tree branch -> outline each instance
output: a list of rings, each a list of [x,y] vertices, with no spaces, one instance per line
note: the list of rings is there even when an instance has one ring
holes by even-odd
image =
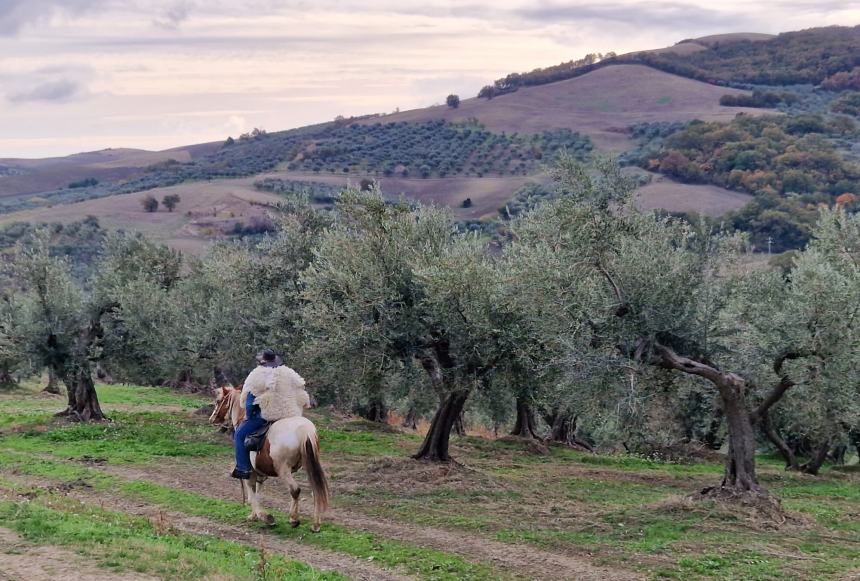
[[[595,265],[598,270],[604,277],[610,285],[618,302],[618,306],[615,313],[616,317],[624,317],[629,311],[629,306],[624,299],[620,288],[606,268],[602,264],[598,259],[595,263]]]
[[[759,406],[751,414],[751,419],[754,423],[767,413],[771,407],[779,401],[790,388],[797,383],[787,375],[783,373],[783,366],[786,361],[810,356],[814,352],[803,350],[798,351],[786,351],[775,359],[773,367],[775,373],[780,377],[779,381],[771,390]]]
[[[719,384],[725,374],[715,366],[706,364],[684,356],[677,354],[674,350],[659,343],[655,343],[654,348],[659,357],[661,362],[665,367],[705,378],[715,384]]]

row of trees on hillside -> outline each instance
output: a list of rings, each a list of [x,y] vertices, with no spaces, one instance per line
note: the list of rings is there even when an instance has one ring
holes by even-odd
[[[826,87],[834,82],[830,79],[842,79],[844,74],[860,66],[860,26],[850,27],[832,26],[784,33],[767,40],[732,40],[710,43],[708,49],[681,54],[673,52],[646,52],[629,55],[636,61],[675,74],[717,84],[746,84],[769,85],[821,84]]]
[[[75,281],[65,260],[49,253],[41,234],[17,248],[11,264],[16,277],[3,302],[0,362],[10,374],[49,365],[69,389],[69,415],[82,419],[101,418],[90,374],[97,363],[117,378],[138,383],[174,384],[242,378],[260,345],[274,345],[306,376],[318,400],[380,420],[395,406],[412,422],[422,415],[433,419],[416,459],[448,461],[450,435],[459,429],[465,408],[501,425],[515,418],[515,432],[529,438],[545,428],[548,436],[583,447],[641,451],[665,441],[696,441],[715,448],[729,446],[721,491],[760,493],[755,461],[756,446],[766,442],[785,455],[787,466],[815,473],[837,447],[847,444],[860,426],[860,218],[840,210],[822,210],[812,244],[784,271],[750,271],[742,266],[746,240],[665,216],[635,211],[632,184],[614,163],[600,162],[592,171],[565,157],[553,173],[561,194],[511,221],[512,239],[500,252],[488,252],[483,238],[460,231],[446,210],[387,203],[378,192],[344,191],[334,212],[318,212],[301,199],[286,203],[277,219],[279,232],[255,244],[220,244],[207,257],[182,264],[179,255],[136,236],[110,235],[98,266],[84,283]]]
[[[835,26],[784,33],[768,40],[730,40],[709,42],[707,50],[691,51],[647,51],[622,55],[592,53],[580,59],[522,73],[512,73],[481,89],[477,97],[489,99],[526,87],[547,84],[581,76],[601,67],[618,64],[642,64],[674,74],[720,85],[785,85],[814,84],[830,90],[860,89],[860,28]],[[744,98],[742,105],[730,98],[726,105],[759,107],[772,105],[763,103],[763,95],[757,99]]]

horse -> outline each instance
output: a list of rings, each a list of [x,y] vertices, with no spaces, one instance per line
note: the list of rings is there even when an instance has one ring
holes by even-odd
[[[312,532],[319,532],[321,516],[328,507],[330,494],[327,477],[320,462],[318,434],[313,423],[306,418],[299,416],[279,420],[273,423],[267,433],[260,453],[251,452],[253,471],[250,479],[241,481],[244,493],[247,497],[252,509],[248,521],[259,520],[270,525],[274,524],[274,518],[262,510],[260,503],[262,484],[269,477],[280,477],[286,481],[292,499],[290,511],[290,525],[295,528],[300,524],[298,511],[301,489],[292,474],[300,468],[304,468],[313,494],[314,506]],[[244,409],[240,406],[241,390],[233,387],[223,387],[215,390],[216,398],[215,408],[209,419],[211,424],[222,425],[229,421],[235,430],[244,419]]]

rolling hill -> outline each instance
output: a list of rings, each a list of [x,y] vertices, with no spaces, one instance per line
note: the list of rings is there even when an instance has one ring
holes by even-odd
[[[129,149],[100,151],[44,160],[0,159],[0,222],[77,220],[93,214],[107,226],[139,230],[179,248],[198,252],[236,224],[266,214],[265,205],[278,200],[277,194],[256,190],[254,182],[266,178],[341,186],[366,179],[377,180],[385,193],[450,206],[460,219],[491,219],[525,184],[545,184],[544,167],[563,148],[585,158],[591,151],[618,154],[650,170],[653,163],[662,174],[640,188],[640,206],[716,216],[740,209],[754,197],[725,189],[704,174],[684,185],[672,180],[663,142],[693,120],[728,125],[740,114],[748,118],[777,112],[769,109],[722,106],[721,97],[750,95],[750,91],[700,81],[713,76],[721,83],[749,76],[750,67],[770,60],[795,75],[822,74],[851,67],[855,57],[844,47],[853,45],[858,29],[840,28],[781,34],[736,33],[684,40],[670,47],[607,58],[578,68],[576,62],[506,77],[495,97],[463,99],[456,108],[437,106],[389,114],[346,119],[224,143],[205,143],[156,152]],[[144,214],[140,206],[143,190],[157,198],[177,192],[183,200],[177,213]],[[825,59],[817,48],[811,54],[826,64],[818,66],[803,60],[799,52],[817,38],[830,50]],[[823,136],[833,152],[850,149],[853,138],[846,133],[839,137]]]
[[[600,149],[617,152],[632,146],[626,128],[637,123],[699,120],[712,121],[728,121],[738,113],[761,114],[759,109],[721,107],[718,100],[725,94],[744,94],[748,92],[708,84],[667,73],[643,65],[615,65],[600,68],[578,77],[549,84],[525,88],[487,100],[476,98],[462,100],[457,109],[441,106],[402,112],[363,122],[419,122],[437,119],[460,123],[474,117],[491,131],[532,133],[559,128],[564,128],[587,134]]]
[[[107,182],[131,179],[143,175],[147,167],[157,163],[172,160],[188,162],[212,153],[220,147],[221,143],[205,143],[176,148],[158,152],[135,149],[122,148],[80,153],[64,157],[37,159],[0,158],[0,198],[38,193],[63,188],[74,182],[91,179]]]

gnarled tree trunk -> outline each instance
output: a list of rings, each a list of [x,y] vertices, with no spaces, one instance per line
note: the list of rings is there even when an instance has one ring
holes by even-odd
[[[517,413],[516,420],[511,435],[526,438],[537,438],[534,414],[533,410],[524,397],[516,397],[516,407]]]
[[[48,381],[46,387],[42,391],[49,394],[58,395],[60,394],[59,384],[56,373],[54,372],[52,368],[48,368]]]
[[[820,469],[827,458],[831,445],[830,439],[827,439],[824,443],[820,445],[814,456],[807,462],[801,466],[801,471],[807,474],[814,475],[818,475]]]
[[[17,385],[17,382],[11,373],[6,369],[0,369],[0,386],[5,387],[11,387]]]
[[[853,429],[849,431],[849,439],[856,450],[859,458],[860,458],[860,429]]]
[[[374,398],[369,401],[367,405],[357,406],[356,409],[356,413],[361,417],[369,421],[379,423],[386,423],[388,416],[388,410],[384,401],[380,398]]]
[[[439,462],[445,462],[450,460],[449,451],[449,440],[451,431],[455,423],[460,416],[468,397],[468,392],[458,390],[450,393],[444,400],[436,412],[419,451],[412,457],[416,459]]]
[[[729,444],[725,471],[721,487],[743,492],[749,491],[756,492],[763,491],[757,482],[755,458],[755,441],[752,418],[747,406],[745,395],[746,384],[743,378],[733,373],[723,372],[713,365],[682,356],[665,346],[656,343],[655,348],[662,366],[707,379],[717,388],[727,423]]]
[[[593,452],[593,447],[587,442],[576,435],[577,430],[578,416],[565,412],[557,412],[545,417],[551,428],[549,440],[588,451]]]
[[[418,429],[417,428],[417,414],[414,407],[410,406],[404,418],[402,423],[402,427],[414,430]]]
[[[730,373],[721,375],[717,383],[724,412],[727,420],[729,445],[724,477],[721,485],[725,488],[730,488],[741,491],[752,491],[757,492],[762,490],[757,481],[755,461],[755,441],[753,424],[746,406],[744,393],[745,385],[743,379],[736,375]]]
[[[88,366],[82,366],[63,375],[63,381],[66,386],[68,398],[68,405],[65,411],[56,414],[60,416],[64,416],[76,421],[93,421],[106,419],[100,407],[91,373]]]

